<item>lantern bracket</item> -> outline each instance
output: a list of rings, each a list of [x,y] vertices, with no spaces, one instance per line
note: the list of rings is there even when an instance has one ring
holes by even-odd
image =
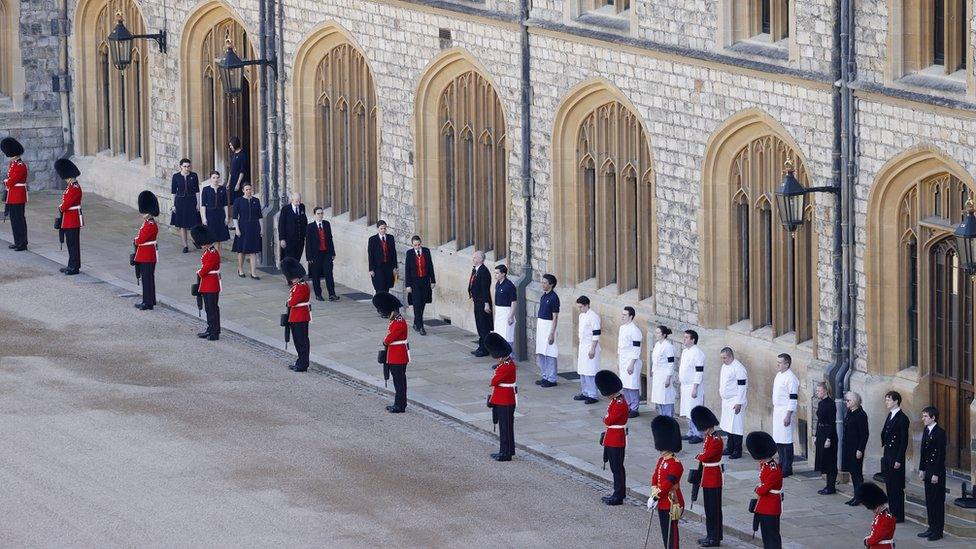
[[[159,48],[159,52],[163,53],[167,53],[167,36],[165,30],[162,30],[154,34],[144,34],[132,35],[132,39],[145,39],[154,40]]]

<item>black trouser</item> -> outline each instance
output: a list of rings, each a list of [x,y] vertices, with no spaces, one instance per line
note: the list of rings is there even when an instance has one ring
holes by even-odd
[[[679,549],[678,521],[674,521],[670,520],[670,510],[664,510],[658,509],[658,515],[665,549]]]
[[[856,460],[854,465],[850,467],[849,473],[851,477],[852,485],[856,493],[857,488],[862,484],[864,480],[863,475],[863,460]]]
[[[605,449],[612,474],[613,474],[613,491],[612,498],[622,500],[626,497],[626,473],[624,465],[625,451],[625,447],[606,447]]]
[[[740,457],[742,454],[742,446],[743,436],[729,433],[728,436],[727,446],[730,456]]]
[[[395,268],[396,263],[388,263],[377,266],[372,277],[372,284],[376,293],[384,292],[388,292],[393,285],[393,271]]]
[[[757,514],[764,549],[782,549],[782,542],[780,532],[780,516],[776,515],[771,515]]]
[[[295,322],[290,324],[291,335],[298,355],[295,365],[297,371],[304,371],[308,369],[309,363],[310,342],[309,337],[309,322]]]
[[[317,257],[312,260],[312,264],[310,270],[314,294],[319,297],[323,296],[320,279],[324,276],[329,297],[335,297],[335,284],[333,274],[333,264],[334,256],[327,255],[323,252],[319,252]]]
[[[220,312],[218,303],[219,297],[219,292],[203,293],[204,308],[207,316],[207,332],[212,336],[220,335]]]
[[[70,270],[80,270],[80,228],[75,228],[73,229],[63,229],[66,244],[68,252],[68,259],[67,268]]]
[[[7,204],[8,216],[10,220],[14,243],[13,244],[18,247],[26,247],[28,243],[27,236],[27,226],[25,214],[25,204]]]
[[[939,475],[939,481],[936,485],[931,483],[931,476],[925,476],[924,483],[925,502],[928,521],[928,529],[931,534],[940,535],[944,534],[945,507],[945,474],[944,472]]]
[[[904,521],[905,513],[904,509],[905,501],[905,494],[904,496],[906,478],[905,475],[906,465],[902,457],[901,465],[897,470],[894,466],[894,460],[886,460],[885,484],[888,500],[889,510],[898,522]]]
[[[473,301],[474,317],[479,338],[479,350],[485,350],[483,343],[486,336],[492,331],[493,325],[493,318],[491,312],[485,312],[485,308],[486,302],[482,301]]]
[[[429,279],[425,278],[418,278],[416,282],[411,286],[411,300],[413,305],[414,319],[414,326],[419,329],[424,326],[423,317],[428,298],[431,293],[431,285]]]
[[[787,444],[777,444],[777,448],[779,460],[784,477],[792,475],[793,471],[794,450],[793,443]]]
[[[836,488],[837,471],[832,472],[826,472],[826,488],[830,491],[834,491]]]
[[[156,263],[145,262],[136,264],[139,270],[141,283],[143,290],[143,297],[142,304],[149,306],[156,306],[155,279],[154,275]]]
[[[510,457],[515,454],[514,425],[514,421],[515,405],[495,405],[496,413],[498,418],[499,438],[499,454]]]
[[[705,520],[706,528],[706,538],[715,541],[719,541],[723,539],[722,526],[723,526],[722,507],[722,487],[715,488],[702,488],[704,501]]]
[[[407,381],[405,372],[407,364],[395,365],[390,363],[389,368],[394,384],[395,392],[394,407],[401,409],[405,409],[407,402]]]

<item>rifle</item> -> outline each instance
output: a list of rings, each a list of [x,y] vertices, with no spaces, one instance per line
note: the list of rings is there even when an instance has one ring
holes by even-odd
[[[59,237],[60,249],[63,250],[63,246],[65,241],[64,233],[62,227],[63,213],[59,213],[59,214],[55,221],[55,228],[59,233]]]
[[[690,508],[693,508],[694,502],[697,501],[702,479],[704,465],[700,461],[699,463],[698,469],[690,473],[688,480],[692,487],[691,500],[691,504]]]
[[[606,432],[605,431],[600,434],[599,442],[603,449],[603,470],[606,470],[606,467],[609,460],[608,450],[604,443],[605,436]]]
[[[289,317],[290,307],[286,307],[286,313],[282,314],[280,320],[280,324],[284,329],[284,334],[285,348],[287,351],[288,344],[290,340],[291,331],[291,327],[288,319]]]
[[[203,308],[203,301],[202,294],[199,292],[200,278],[198,274],[196,284],[191,285],[191,295],[195,296],[198,309],[198,319],[202,316],[201,312]]]
[[[133,243],[134,251],[130,256],[130,263],[134,268],[135,273],[135,277],[137,281],[137,285],[139,285],[141,280],[141,271],[139,265],[135,260],[135,257],[138,247],[135,243]]]

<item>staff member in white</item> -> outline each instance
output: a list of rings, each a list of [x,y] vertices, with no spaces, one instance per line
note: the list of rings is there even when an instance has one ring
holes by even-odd
[[[673,417],[676,392],[674,384],[675,362],[675,348],[669,337],[672,332],[668,327],[661,325],[655,328],[654,335],[655,343],[651,353],[651,364],[652,386],[649,401],[655,404],[660,415]]]
[[[684,349],[681,354],[678,378],[680,383],[680,415],[689,419],[688,435],[684,437],[691,445],[703,442],[702,434],[691,420],[691,411],[695,406],[704,406],[704,390],[702,386],[705,361],[705,355],[697,345],[699,336],[695,330],[686,330],[683,335],[683,345]]]
[[[640,385],[640,377],[642,369],[641,357],[642,331],[633,320],[636,313],[633,307],[625,306],[621,316],[621,325],[618,332],[618,366],[619,376],[623,384],[622,393],[629,407],[629,418],[639,417]]]
[[[510,345],[514,346],[515,336],[515,326],[517,307],[517,293],[515,285],[507,278],[508,269],[506,265],[500,264],[494,268],[495,289],[494,304],[493,331],[501,335]]]
[[[582,401],[586,404],[592,404],[599,401],[595,379],[595,375],[600,369],[600,347],[599,342],[601,334],[601,323],[599,315],[590,308],[590,299],[585,295],[580,297],[576,300],[577,308],[580,313],[578,319],[578,334],[579,342],[577,364],[577,372],[580,377],[581,393],[573,397],[576,401]]]
[[[735,359],[733,349],[726,347],[719,352],[723,365],[721,369],[719,383],[719,394],[722,400],[722,405],[720,429],[728,435],[728,441],[723,455],[727,455],[731,459],[739,459],[742,455],[742,445],[744,430],[744,419],[747,402],[747,373],[745,368],[739,361]]]
[[[791,477],[794,455],[793,438],[794,424],[793,419],[797,409],[798,402],[799,380],[790,368],[792,360],[790,354],[782,353],[777,356],[777,365],[779,370],[774,379],[772,394],[773,414],[772,425],[773,429],[772,436],[777,445],[779,460],[784,477]]]
[[[558,348],[555,342],[560,306],[558,295],[554,291],[557,281],[556,277],[550,274],[544,274],[542,278],[542,285],[543,291],[538,308],[536,327],[536,338],[535,342],[537,361],[542,378],[534,383],[542,387],[555,387],[556,383]]]

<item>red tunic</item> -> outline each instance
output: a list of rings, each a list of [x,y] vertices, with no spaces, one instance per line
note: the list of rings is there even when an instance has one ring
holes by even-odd
[[[721,461],[724,444],[721,437],[713,433],[705,437],[703,449],[701,453],[696,456],[696,459],[703,464],[701,488],[718,488],[723,486],[723,478],[721,468]]]
[[[26,165],[21,159],[11,160],[8,167],[7,178],[3,181],[8,192],[6,203],[11,205],[24,204],[27,202],[27,186],[28,170]]]
[[[219,272],[221,259],[219,253],[215,247],[211,246],[203,251],[201,258],[201,268],[196,272],[200,279],[199,293],[220,293],[221,287]]]
[[[621,448],[626,447],[626,426],[629,415],[629,406],[620,394],[613,399],[609,403],[606,416],[602,420],[607,427],[604,439],[604,446],[609,447]]]
[[[151,218],[145,220],[134,240],[136,246],[135,259],[136,263],[157,263],[157,247],[156,243],[158,232],[158,224]]]
[[[407,344],[408,332],[408,327],[406,321],[401,317],[396,317],[390,321],[388,333],[383,342],[387,349],[387,364],[394,365],[405,365],[409,363],[409,356]]]
[[[292,285],[288,302],[289,312],[288,323],[295,323],[308,322],[311,320],[309,299],[310,297],[310,291],[307,281],[301,280]]]
[[[498,364],[490,383],[492,391],[489,403],[502,406],[514,406],[516,403],[516,391],[514,386],[516,383],[516,363],[509,357]]]
[[[84,225],[81,213],[82,191],[80,186],[76,181],[66,187],[59,209],[62,214],[62,218],[61,229],[71,229],[80,228]]]
[[[658,461],[651,479],[652,492],[655,486],[659,489],[659,498],[658,509],[665,511],[671,509],[671,504],[669,493],[673,490],[675,501],[684,508],[684,502],[682,493],[680,489],[680,482],[683,472],[683,465],[672,455],[662,455]]]
[[[870,549],[890,549],[893,545],[890,543],[883,544],[879,542],[894,540],[896,525],[896,518],[890,514],[887,507],[875,515],[869,536],[864,538],[864,545]]]
[[[782,469],[777,465],[775,461],[765,461],[760,464],[760,472],[759,479],[760,483],[754,491],[758,496],[758,500],[755,513],[763,515],[777,516],[781,515],[782,492],[783,480]]]

